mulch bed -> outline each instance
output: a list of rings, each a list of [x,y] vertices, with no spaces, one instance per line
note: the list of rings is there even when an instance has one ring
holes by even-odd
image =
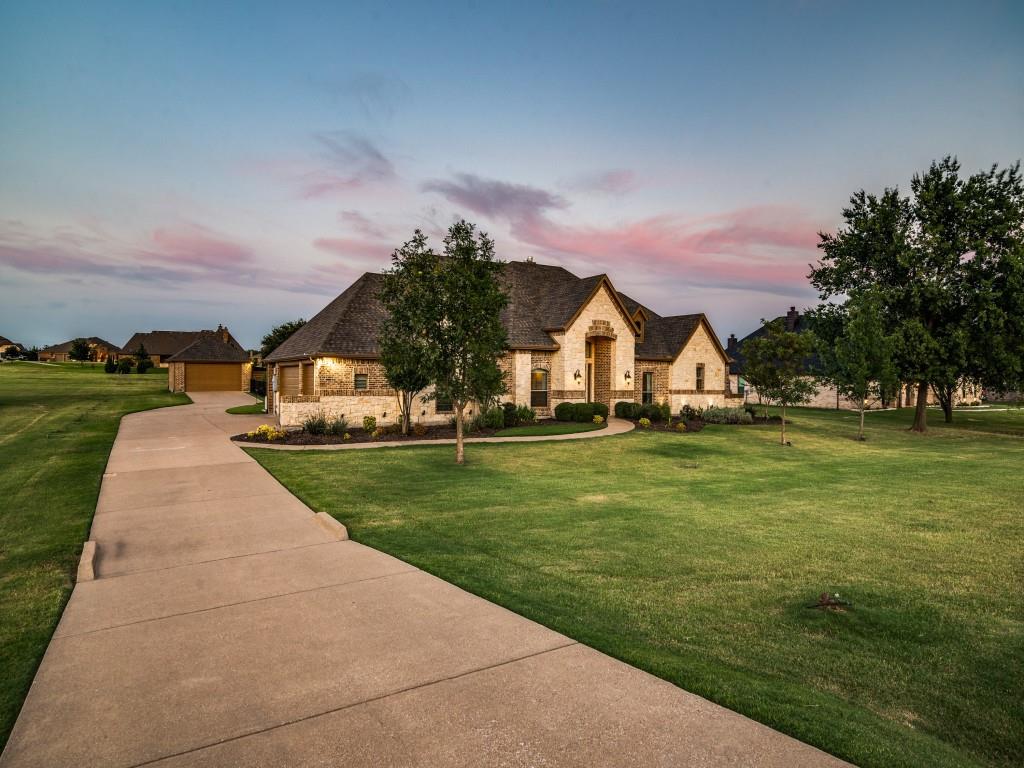
[[[360,428],[354,428],[347,430],[352,439],[344,440],[342,435],[316,435],[310,434],[301,429],[287,431],[284,440],[268,440],[262,436],[250,437],[245,433],[233,436],[232,440],[245,442],[281,445],[327,445],[374,442],[401,442],[427,440],[456,439],[456,431],[454,427],[445,425],[427,427],[426,432],[420,436],[412,432],[407,436],[400,433],[388,433],[375,437]],[[497,430],[491,429],[482,429],[477,431],[465,431],[465,437],[484,437],[493,436]]]
[[[640,427],[638,420],[628,420],[633,422],[637,430],[641,431],[664,432],[669,432],[678,433],[677,426],[679,420],[673,421],[671,425],[665,421],[652,422],[649,428]],[[701,420],[690,420],[685,423],[687,427],[686,432],[698,432],[705,427],[705,423]]]

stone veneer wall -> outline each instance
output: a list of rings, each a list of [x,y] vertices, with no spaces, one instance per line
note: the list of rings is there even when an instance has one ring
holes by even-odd
[[[643,403],[643,373],[648,372],[653,373],[654,397],[654,404],[663,404],[669,401],[669,387],[671,367],[670,362],[638,360],[634,374],[634,381],[633,398],[636,403]]]
[[[717,343],[713,340],[704,324],[700,324],[682,351],[671,366],[669,397],[673,413],[678,413],[685,404],[694,407],[723,406],[741,405],[742,399],[733,396],[726,388],[727,362]],[[700,392],[696,388],[696,372],[698,364],[704,364],[704,388]]]

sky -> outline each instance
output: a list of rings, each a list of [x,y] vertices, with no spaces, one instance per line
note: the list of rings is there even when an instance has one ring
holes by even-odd
[[[421,228],[437,247],[450,223],[464,217],[495,239],[498,257],[562,265],[580,276],[607,273],[615,286],[664,315],[705,312],[720,337],[747,334],[763,319],[817,303],[805,275],[817,259],[818,231],[834,231],[852,192],[908,185],[912,175],[948,153],[958,156],[966,173],[1024,157],[1024,2],[884,3],[813,0],[768,3],[518,2],[397,3],[53,2],[0,0],[0,334],[30,346],[95,335],[121,345],[137,330],[229,327],[243,345],[254,348],[273,324],[315,314],[361,273],[386,269],[392,251]]]

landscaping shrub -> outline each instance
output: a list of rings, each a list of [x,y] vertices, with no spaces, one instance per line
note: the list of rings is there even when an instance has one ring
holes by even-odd
[[[744,418],[751,416],[744,409],[737,407],[733,408],[723,407],[709,407],[703,411],[703,419],[706,423],[713,424],[729,424],[752,423],[752,417],[750,422],[744,422]]]
[[[149,369],[153,368],[154,364],[150,358],[145,358],[138,361],[136,368],[137,373],[141,374],[145,374]]]
[[[687,432],[687,426],[685,421],[681,421],[675,424],[675,430],[678,432]]]
[[[364,431],[368,433],[372,433],[376,431],[377,427],[377,422],[375,416],[364,416],[362,423]]]
[[[638,416],[649,420],[653,422],[659,422],[667,419],[666,412],[667,406],[660,406],[656,404],[647,404],[639,406]]]
[[[327,420],[326,429],[326,433],[332,435],[340,435],[345,433],[348,425],[346,420],[343,415],[339,415]]]
[[[619,418],[627,418],[629,417],[626,415],[627,407],[633,404],[626,401],[617,401],[614,406],[614,415]]]
[[[523,405],[518,407],[516,411],[516,424],[533,424],[536,420],[536,414],[535,410],[527,406]]]
[[[605,419],[601,415],[597,414],[596,413],[593,417],[593,423],[598,424],[603,424]]]
[[[664,403],[657,407],[659,412],[661,421],[671,421],[671,409],[669,403]]]
[[[324,411],[318,411],[307,416],[302,422],[302,426],[305,432],[312,435],[322,435],[327,434],[328,426],[328,421]]]
[[[591,423],[595,414],[594,403],[576,403],[573,408],[573,420],[579,423]]]
[[[420,437],[424,436],[427,432],[427,425],[420,423],[415,423],[412,428],[414,434]]]
[[[286,436],[285,431],[272,425],[265,424],[257,427],[257,429],[246,433],[249,439],[261,438],[272,441],[282,439]]]
[[[608,406],[602,403],[597,402],[591,404],[593,407],[594,413],[601,416],[602,420],[607,419],[609,414],[609,410]]]
[[[557,405],[554,410],[556,420],[561,421],[574,421],[574,404],[570,402],[564,402]]]
[[[696,408],[688,405],[685,405],[681,407],[680,415],[683,420],[688,422],[701,419],[703,411],[700,407]]]
[[[651,420],[645,417],[641,417],[638,422],[639,426],[645,429],[649,429],[651,425]]]
[[[118,367],[117,361],[110,357],[108,357],[105,363],[104,367],[104,371],[109,374],[110,373],[114,373],[117,371]]]
[[[122,358],[117,363],[117,372],[120,374],[127,374],[131,373],[133,365],[133,358]]]
[[[504,414],[504,426],[509,427],[516,426],[519,424],[518,409],[514,403],[510,402],[506,402],[501,406]]]
[[[753,414],[745,411],[744,412],[741,417],[740,423],[748,425],[755,423],[754,422]]]
[[[491,429],[501,429],[506,426],[505,417],[505,412],[503,408],[496,406],[487,410],[483,415],[483,427]]]

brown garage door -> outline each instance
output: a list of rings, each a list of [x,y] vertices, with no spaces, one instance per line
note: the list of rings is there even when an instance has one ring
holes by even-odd
[[[290,366],[283,366],[279,368],[280,372],[279,389],[281,395],[299,395],[299,380],[300,373],[298,364]]]
[[[241,386],[241,366],[237,363],[186,363],[185,374],[185,390],[190,391],[239,391]]]

